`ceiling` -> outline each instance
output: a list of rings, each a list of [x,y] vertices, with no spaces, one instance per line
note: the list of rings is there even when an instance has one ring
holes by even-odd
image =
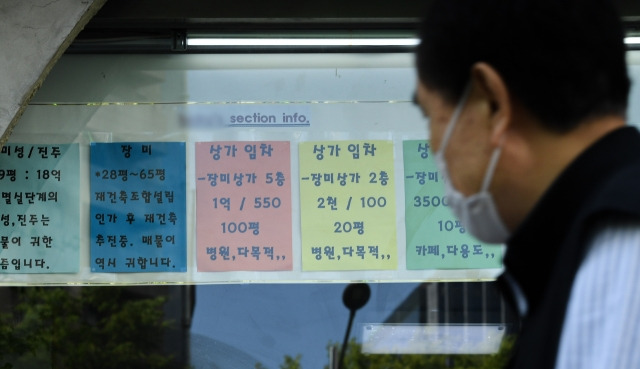
[[[184,0],[179,1],[171,0],[108,0],[89,26],[115,28],[126,27],[143,28],[151,26],[221,26],[220,23],[286,23],[298,26],[310,24],[339,22],[354,24],[364,23],[395,22],[405,23],[414,21],[421,13],[422,2],[414,0],[396,0],[392,2],[385,0],[334,0],[310,1],[238,0],[234,1]],[[623,18],[640,17],[640,2],[636,0],[614,0]]]
[[[272,32],[302,31],[385,32],[391,31],[412,32],[417,26],[423,2],[414,0],[327,0],[319,1],[257,0],[213,1],[209,0],[108,0],[80,34],[68,52],[105,52],[122,51],[168,52],[181,50],[176,44],[186,31],[207,31],[219,33],[247,33],[262,34]],[[614,0],[628,30],[640,33],[640,0]]]
[[[337,24],[365,24],[394,22],[403,23],[412,23],[420,13],[420,2],[413,0],[399,0],[392,2],[393,6],[389,6],[390,2],[383,0],[325,0],[321,1],[259,0],[216,1],[198,0],[135,0],[108,0],[89,25],[90,28],[129,28],[178,27],[212,27],[217,28],[230,26],[271,25],[294,27],[304,27]]]

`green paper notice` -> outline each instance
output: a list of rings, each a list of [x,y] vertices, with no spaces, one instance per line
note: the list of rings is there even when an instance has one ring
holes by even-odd
[[[29,273],[77,273],[79,268],[79,149],[77,144],[43,145],[19,144],[5,144],[0,153],[0,262],[0,273],[24,274]]]
[[[429,148],[429,142],[422,140],[403,141],[406,230],[406,264],[408,270],[441,269],[487,269],[500,268],[502,259],[502,246],[480,242],[469,234],[448,207],[441,175],[438,171]]]

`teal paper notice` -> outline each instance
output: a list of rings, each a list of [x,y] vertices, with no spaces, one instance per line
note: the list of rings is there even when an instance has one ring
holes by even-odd
[[[422,140],[403,141],[404,166],[406,233],[406,262],[408,270],[441,269],[488,269],[501,267],[502,253],[502,246],[483,243],[472,237],[459,222],[448,207],[441,175],[438,171],[429,148],[429,142]]]
[[[45,145],[18,144],[5,144],[0,153],[0,273],[77,273],[79,269],[79,151],[78,144]]]

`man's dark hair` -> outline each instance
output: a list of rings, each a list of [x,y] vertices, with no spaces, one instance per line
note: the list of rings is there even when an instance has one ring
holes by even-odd
[[[625,116],[630,83],[626,67],[624,35],[621,21],[611,0],[435,0],[429,4],[420,32],[421,42],[417,51],[417,67],[420,80],[430,88],[440,93],[450,103],[457,103],[470,77],[472,64],[482,61],[491,65],[499,72],[513,96],[547,127],[561,132],[568,131],[583,120],[612,114]]]

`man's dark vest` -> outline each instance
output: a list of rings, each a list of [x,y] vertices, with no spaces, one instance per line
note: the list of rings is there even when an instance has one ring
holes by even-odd
[[[552,185],[514,235],[509,239],[504,263],[505,271],[497,280],[507,301],[518,301],[518,296],[524,296],[528,310],[522,320],[510,368],[524,368],[539,369],[554,368],[559,345],[561,332],[574,278],[585,254],[586,241],[599,221],[614,218],[631,218],[640,219],[640,134],[634,127],[624,127],[609,134],[590,147],[573,162]]]

